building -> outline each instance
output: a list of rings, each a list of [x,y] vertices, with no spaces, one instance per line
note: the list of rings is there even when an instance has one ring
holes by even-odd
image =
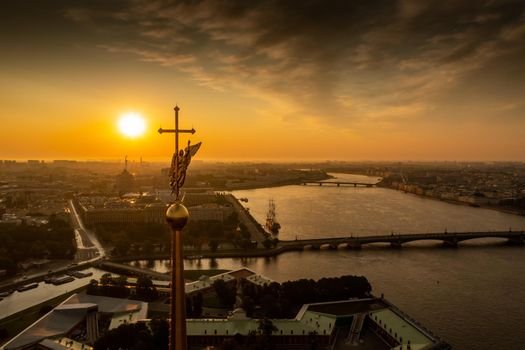
[[[354,348],[385,350],[413,350],[450,349],[451,347],[386,300],[371,296],[366,298],[306,304],[301,307],[294,318],[268,320],[274,328],[271,334],[276,349],[309,349],[313,342],[319,345],[319,349],[343,350]],[[25,330],[6,344],[3,349],[8,350],[35,349],[64,349],[60,347],[90,350],[98,335],[126,323],[149,322],[147,315],[148,307],[147,303],[132,300],[88,295],[80,293],[74,295]],[[240,334],[244,336],[261,334],[260,324],[261,320],[248,317],[242,308],[240,282],[238,285],[236,309],[226,317],[203,318],[186,320],[188,350],[195,350],[221,344],[226,340]],[[186,285],[186,294],[198,293],[205,295],[213,292],[213,281],[222,280],[226,283],[236,283],[240,280],[259,285],[269,284],[273,281],[250,270],[245,268],[210,277],[204,277]],[[164,284],[158,291],[169,288]]]
[[[407,315],[383,298],[354,299],[310,304],[304,304],[294,319],[274,319],[270,320],[276,330],[272,332],[273,342],[283,349],[309,344],[313,341],[320,345],[328,346],[332,349],[337,350],[359,345],[367,349],[391,350],[450,349],[448,345]],[[225,318],[187,319],[187,333],[189,349],[201,349],[207,346],[220,344],[225,340],[238,334],[242,335],[259,334],[259,320],[247,317],[242,309],[238,308]],[[205,295],[213,292],[213,282],[220,279],[228,283],[235,283],[239,279],[259,285],[269,284],[273,281],[248,269],[245,268],[210,277],[203,276],[197,281],[186,284],[186,293],[190,295],[199,292]]]
[[[4,345],[1,349],[10,350],[35,349],[75,349],[92,350],[91,346],[104,330],[116,328],[125,323],[134,323],[147,317],[148,304],[138,301],[100,296],[95,296],[79,293],[72,296],[23,331]]]
[[[121,197],[82,197],[77,200],[76,207],[83,220],[86,225],[92,225],[102,223],[164,223],[168,204],[162,201],[157,196],[147,195],[129,194]],[[216,203],[208,203],[200,205],[187,207],[190,213],[190,220],[197,221],[214,221],[223,222],[232,214],[234,210],[230,203],[223,205]],[[216,198],[215,193],[211,197]]]
[[[201,205],[188,207],[190,221],[213,221],[224,222],[233,212],[233,207],[220,205],[216,203],[209,203],[207,204],[203,204]]]
[[[128,169],[128,164],[127,155],[125,158],[125,166],[122,172],[118,175],[117,174],[116,183],[116,187],[119,194],[119,195],[123,195],[127,193],[133,192],[135,189],[135,179],[134,175],[129,172]]]
[[[82,217],[83,222],[89,226],[101,223],[164,223],[167,205],[153,199],[147,200],[140,200],[141,197],[135,198],[119,198],[83,197],[78,200],[76,206],[79,213]]]

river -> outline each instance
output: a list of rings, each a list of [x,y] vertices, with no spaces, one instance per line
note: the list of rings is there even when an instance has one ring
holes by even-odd
[[[350,274],[367,276],[376,295],[383,293],[389,300],[458,349],[521,349],[525,343],[525,277],[522,271],[525,261],[525,246],[505,246],[502,241],[493,239],[480,239],[461,243],[458,248],[441,248],[439,243],[411,243],[401,249],[388,249],[377,247],[366,247],[359,251],[348,250],[291,252],[270,258],[228,259],[187,261],[185,267],[189,269],[208,268],[234,269],[247,267],[278,281],[303,278],[317,278]],[[237,191],[233,193],[237,198],[248,198],[247,206],[259,222],[264,223],[269,199],[275,199],[277,218],[283,228],[278,236],[282,239],[320,238],[318,237],[402,233],[500,230],[525,229],[525,217],[479,208],[451,204],[383,188],[296,186],[279,187]],[[362,181],[375,182],[377,178],[349,175],[334,174],[340,181]],[[160,271],[166,271],[169,267],[166,261],[136,263]]]

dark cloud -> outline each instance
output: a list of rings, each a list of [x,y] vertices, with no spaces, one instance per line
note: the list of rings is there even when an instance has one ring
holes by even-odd
[[[186,1],[121,0],[117,1],[88,1],[62,2],[54,8],[77,28],[90,29],[100,49],[130,54],[145,61],[175,68],[190,75],[201,84],[218,89],[235,89],[277,104],[292,117],[301,116],[346,119],[361,122],[429,115],[441,104],[455,101],[447,92],[471,84],[473,74],[484,75],[484,70],[498,71],[510,65],[523,73],[525,62],[521,48],[525,46],[525,1],[476,1],[364,0],[360,1],[290,0],[247,1],[243,0]],[[502,86],[502,81],[496,82],[477,77],[477,84]],[[506,101],[505,106],[512,106],[515,101]],[[35,2],[37,8],[44,6],[42,2]],[[490,73],[500,79],[505,79],[500,75]]]

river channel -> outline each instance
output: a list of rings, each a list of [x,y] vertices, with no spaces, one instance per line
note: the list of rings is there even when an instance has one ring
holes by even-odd
[[[525,343],[525,280],[523,269],[525,262],[525,246],[506,246],[502,241],[493,239],[480,239],[459,244],[459,248],[441,248],[441,242],[413,243],[396,250],[383,247],[366,247],[359,251],[344,250],[291,252],[270,258],[195,260],[186,262],[186,269],[209,268],[233,269],[247,267],[278,281],[303,278],[317,279],[326,276],[338,276],[346,274],[363,275],[369,279],[376,295],[383,294],[391,301],[457,349],[521,349]],[[286,186],[282,187],[237,191],[233,193],[237,198],[247,198],[245,205],[259,222],[264,223],[270,197],[275,201],[277,219],[283,227],[278,237],[285,239],[377,234],[469,231],[525,229],[525,217],[484,209],[451,204],[383,188],[310,186]],[[138,265],[165,272],[169,267],[167,261],[135,262]],[[375,182],[377,178],[334,174],[340,181],[360,181]]]

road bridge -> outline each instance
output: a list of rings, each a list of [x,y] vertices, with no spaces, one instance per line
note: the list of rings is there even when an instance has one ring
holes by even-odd
[[[376,243],[384,243],[389,244],[394,247],[400,247],[405,243],[417,241],[440,241],[447,246],[457,246],[459,242],[475,239],[484,238],[502,238],[513,244],[523,244],[525,240],[525,231],[485,231],[483,232],[462,232],[450,233],[446,232],[438,233],[392,234],[388,235],[349,237],[343,237],[280,241],[278,246],[286,250],[320,249],[324,247],[331,249],[336,249],[340,246],[347,248],[352,248],[359,249],[362,245]]]
[[[165,274],[151,270],[131,266],[114,262],[112,262],[105,260],[107,261],[101,261],[98,265],[99,268],[109,271],[123,274],[127,275],[140,276],[145,276],[149,277],[154,280],[170,281],[170,274]]]
[[[342,186],[347,187],[374,187],[378,184],[374,183],[350,182],[340,181],[313,181],[309,182],[307,181],[300,183],[304,186],[310,185],[340,187]]]
[[[262,248],[250,249],[221,249],[213,252],[210,250],[186,251],[186,258],[194,259],[207,258],[239,258],[275,256],[285,252],[294,251],[312,250],[329,249],[334,250],[342,248],[347,249],[360,249],[364,245],[376,243],[382,243],[394,248],[401,248],[403,244],[416,241],[433,241],[442,242],[444,246],[457,247],[459,242],[475,239],[484,238],[497,238],[506,240],[511,244],[523,244],[525,241],[525,231],[488,231],[486,232],[431,233],[397,234],[355,237],[351,236],[329,238],[294,240],[287,240],[279,241],[275,247],[266,249]],[[160,254],[162,255],[129,256],[116,258],[112,261],[124,262],[125,261],[161,259],[169,259],[169,254]],[[124,265],[120,265],[125,267],[134,269],[137,274],[148,271]]]

